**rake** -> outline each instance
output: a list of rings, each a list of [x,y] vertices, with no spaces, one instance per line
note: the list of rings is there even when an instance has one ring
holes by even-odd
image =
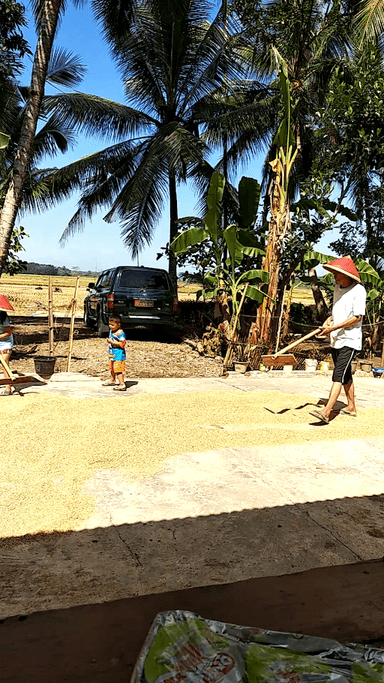
[[[314,336],[322,331],[322,328],[317,328],[303,337],[290,344],[275,354],[267,355],[262,356],[262,361],[265,366],[273,366],[296,365],[296,360],[294,354],[286,354],[285,352],[295,347],[299,344]]]
[[[4,370],[8,373],[9,377],[0,378],[0,385],[10,385],[12,386],[20,384],[27,383],[32,381],[36,381],[36,378],[28,375],[15,376],[10,369],[9,365],[7,363],[0,352],[0,363],[3,367]],[[15,386],[15,389],[18,393],[22,387]]]

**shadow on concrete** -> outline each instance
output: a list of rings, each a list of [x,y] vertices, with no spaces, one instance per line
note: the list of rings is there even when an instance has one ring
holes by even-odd
[[[384,495],[323,499],[305,503],[295,503],[295,489],[283,483],[293,503],[279,507],[282,492],[278,491],[270,508],[262,507],[255,498],[251,509],[181,518],[179,511],[170,520],[166,502],[155,521],[118,524],[75,532],[27,536],[0,541],[0,555],[4,574],[0,582],[4,604],[10,606],[8,614],[14,614],[0,625],[0,681],[16,683],[67,682],[118,683],[129,680],[129,671],[157,611],[172,608],[187,608],[205,616],[265,628],[303,632],[346,640],[376,640],[383,637],[384,627],[383,571],[384,539]],[[380,459],[371,466],[366,491],[380,490]],[[120,491],[109,486],[105,499],[109,511],[115,512],[121,503]],[[341,481],[348,473],[347,468],[341,474],[331,469],[329,477],[340,477],[340,495],[355,483],[352,472],[349,485]],[[305,450],[299,472],[305,472],[307,462]],[[323,448],[331,449],[333,444],[324,442]],[[367,446],[377,448],[372,438]],[[207,499],[207,510],[213,501]],[[249,490],[254,481],[249,477]]]
[[[33,535],[0,540],[0,553],[4,573],[1,581],[4,604],[14,605],[8,613],[17,615],[0,622],[0,681],[16,683],[70,683],[126,683],[152,620],[159,610],[188,609],[210,618],[275,630],[300,632],[348,641],[374,641],[384,639],[384,561],[384,494],[357,498],[345,498],[203,516],[125,524],[74,532]]]
[[[158,612],[173,609],[187,609],[203,616],[233,623],[334,638],[340,641],[374,642],[376,646],[384,646],[383,635],[384,598],[381,590],[384,578],[384,561],[377,561],[311,570],[306,572],[282,576],[261,578],[228,584],[130,598],[102,604],[87,605],[11,618],[0,624],[0,680],[4,683],[127,683],[140,650],[154,617]]]

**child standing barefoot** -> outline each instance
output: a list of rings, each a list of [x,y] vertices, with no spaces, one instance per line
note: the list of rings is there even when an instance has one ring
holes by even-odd
[[[121,320],[119,316],[111,316],[109,320],[109,325],[110,331],[108,339],[108,344],[109,366],[111,374],[111,379],[103,384],[103,386],[111,386],[116,385],[116,378],[118,381],[118,385],[113,387],[115,391],[126,391],[126,387],[124,382],[125,370],[125,361],[126,355],[125,351],[126,339],[124,331],[121,328]]]
[[[8,311],[13,309],[13,308],[4,295],[0,295],[0,353],[7,364],[8,365],[13,346],[14,346],[14,340],[8,316]],[[9,383],[1,392],[2,395],[11,395],[12,391],[12,387]],[[3,373],[5,378],[9,377],[8,373],[1,363],[0,365],[0,369]]]

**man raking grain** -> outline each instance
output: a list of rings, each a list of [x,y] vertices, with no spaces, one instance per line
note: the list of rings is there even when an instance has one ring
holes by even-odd
[[[325,423],[329,423],[331,413],[343,386],[348,402],[346,408],[340,411],[343,415],[356,417],[356,411],[354,387],[351,366],[356,353],[362,348],[362,320],[365,312],[366,292],[361,283],[359,274],[351,258],[347,256],[327,263],[322,266],[334,274],[336,285],[334,290],[332,316],[325,321],[321,334],[330,336],[332,357],[334,362],[333,381],[329,397],[324,409],[311,411],[310,414]]]

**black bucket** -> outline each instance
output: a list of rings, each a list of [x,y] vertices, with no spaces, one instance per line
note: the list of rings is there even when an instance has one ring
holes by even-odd
[[[35,372],[42,377],[49,378],[53,374],[56,360],[56,358],[52,357],[47,357],[42,356],[34,358]]]

